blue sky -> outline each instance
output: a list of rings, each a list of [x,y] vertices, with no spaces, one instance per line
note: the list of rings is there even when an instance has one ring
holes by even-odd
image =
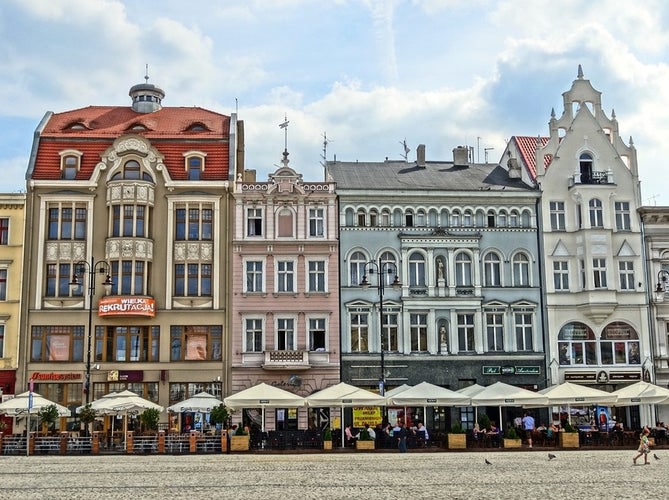
[[[497,162],[510,135],[547,135],[551,109],[562,111],[562,93],[569,89],[581,63],[585,76],[602,93],[603,107],[608,116],[614,108],[625,141],[632,137],[637,148],[644,204],[669,205],[669,188],[664,184],[665,138],[669,105],[669,5],[662,0],[565,0],[558,2],[547,0],[189,0],[2,0],[0,10],[0,192],[22,191],[34,131],[46,111],[59,112],[91,105],[129,105],[128,89],[143,80],[147,63],[151,82],[165,90],[164,106],[201,106],[227,115],[237,110],[246,130],[246,167],[257,171],[261,181],[279,165],[285,140],[279,125],[287,115],[290,164],[308,180],[322,180],[323,134],[328,135],[327,159],[379,161],[401,156],[405,139],[413,159],[417,144],[426,144],[427,160],[450,160],[454,146],[472,145],[477,159],[484,160],[486,147],[491,162]]]

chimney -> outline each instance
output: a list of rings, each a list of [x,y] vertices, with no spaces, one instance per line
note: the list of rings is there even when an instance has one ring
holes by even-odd
[[[458,146],[453,149],[453,154],[454,166],[469,166],[469,152],[467,147],[463,146]]]
[[[419,144],[416,150],[417,156],[416,162],[418,167],[424,168],[426,167],[425,152],[425,145],[423,144]]]

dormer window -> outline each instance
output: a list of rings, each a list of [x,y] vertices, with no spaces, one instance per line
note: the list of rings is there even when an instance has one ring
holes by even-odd
[[[204,125],[205,124],[199,123],[194,123],[187,128],[187,131],[194,132],[200,132],[209,131],[209,128]]]
[[[135,160],[128,160],[123,165],[121,170],[116,172],[112,177],[111,180],[118,180],[122,179],[127,180],[139,180],[139,179],[153,183],[154,181],[152,176],[149,172],[143,171],[139,162]]]
[[[146,126],[140,123],[136,123],[132,125],[131,126],[128,130],[135,131],[135,132],[142,131],[147,131],[148,129]]]
[[[87,128],[80,122],[74,122],[65,127],[66,130],[84,130]]]
[[[66,180],[74,180],[80,168],[81,158],[83,154],[81,152],[74,150],[68,150],[60,152],[61,160],[61,179]]]
[[[205,165],[205,161],[206,153],[191,151],[184,154],[185,160],[185,169],[187,173],[189,180],[201,180],[201,176],[204,171]]]

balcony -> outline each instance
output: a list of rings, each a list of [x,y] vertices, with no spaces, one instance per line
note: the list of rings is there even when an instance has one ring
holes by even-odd
[[[286,369],[297,370],[305,370],[311,368],[309,361],[309,352],[300,350],[281,350],[277,351],[265,351],[264,356],[264,361],[261,367],[265,370],[282,370]]]

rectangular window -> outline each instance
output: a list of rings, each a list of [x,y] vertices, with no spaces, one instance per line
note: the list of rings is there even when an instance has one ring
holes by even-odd
[[[488,351],[504,351],[504,332],[503,323],[504,315],[501,313],[486,313],[485,316],[486,323],[487,345]]]
[[[309,210],[309,236],[314,237],[324,237],[324,209],[320,208],[313,208]]]
[[[4,342],[5,326],[4,324],[0,324],[0,358],[4,358]]]
[[[592,262],[593,264],[593,270],[594,288],[599,289],[607,289],[606,263],[606,259],[600,258],[593,258]]]
[[[564,231],[566,226],[565,225],[565,206],[564,202],[553,201],[549,203],[550,213],[551,230],[556,231]]]
[[[411,352],[423,352],[427,351],[427,314],[421,313],[416,314],[410,314],[410,324],[411,346]]]
[[[569,282],[568,261],[553,261],[553,269],[554,287],[556,291],[569,291]]]
[[[0,218],[0,245],[8,245],[9,239],[9,218]]]
[[[175,239],[181,241],[185,240],[198,241],[209,241],[213,239],[213,210],[210,204],[200,203],[201,204],[192,203],[175,209]]]
[[[295,350],[295,342],[294,319],[290,318],[279,318],[277,321],[277,339],[276,350]]]
[[[4,269],[0,268],[0,301],[4,301],[7,300],[7,269]]]
[[[518,351],[531,351],[533,348],[533,334],[532,313],[524,313],[516,312],[514,316],[516,336],[516,347]]]
[[[148,285],[150,278],[150,264],[143,261],[135,261],[130,260],[121,262],[115,261],[111,262],[111,270],[110,275],[112,279],[112,286],[111,293],[122,295],[133,295],[131,294],[144,295],[149,294]]]
[[[67,263],[49,263],[46,267],[46,285],[45,296],[50,297],[61,297],[82,296],[86,285],[85,280],[85,273],[81,270],[77,270],[77,275],[81,286],[69,286],[74,274],[74,265]]]
[[[85,207],[80,205],[63,203],[48,207],[48,239],[53,240],[84,240],[86,237],[86,229],[87,211]]]
[[[58,325],[56,326],[33,326],[31,337],[31,361],[38,362],[58,362],[62,361],[71,362],[82,362],[84,350],[84,326],[79,326]]]
[[[222,358],[222,327],[219,325],[205,325],[183,326],[173,325],[171,328],[171,353],[170,357],[171,361],[220,361]]]
[[[244,348],[246,352],[263,352],[263,323],[261,319],[246,319],[245,324],[245,344]]]
[[[277,261],[277,292],[294,292],[294,261]]]
[[[383,320],[382,331],[383,333],[381,350],[398,352],[398,314],[386,312],[383,315]]]
[[[263,229],[262,209],[258,208],[248,208],[247,211],[247,236],[262,236],[263,234],[262,227]]]
[[[311,318],[308,320],[309,350],[314,351],[327,351],[326,336],[326,318]]]
[[[619,261],[619,268],[620,286],[621,290],[634,290],[635,288],[634,265],[633,261]]]
[[[351,352],[368,352],[368,313],[355,313],[350,316],[351,320],[350,322]]]
[[[250,293],[263,291],[263,261],[248,261],[245,263],[246,283],[246,288],[245,292]]]
[[[308,261],[308,291],[312,293],[315,292],[326,292],[325,281],[325,261]]]
[[[631,231],[631,220],[629,202],[615,202],[614,206],[615,208],[616,229],[619,231]]]
[[[475,349],[474,315],[475,314],[466,313],[466,314],[457,314],[457,324],[459,348],[459,352],[473,352]]]

